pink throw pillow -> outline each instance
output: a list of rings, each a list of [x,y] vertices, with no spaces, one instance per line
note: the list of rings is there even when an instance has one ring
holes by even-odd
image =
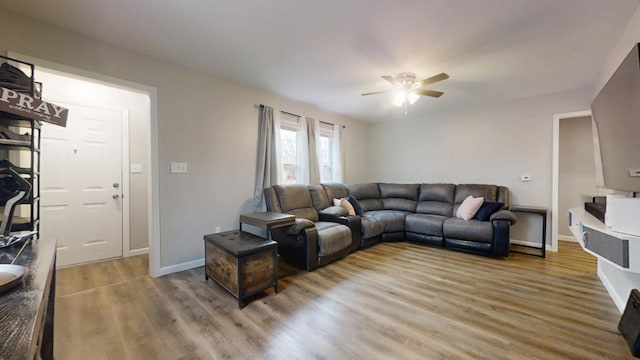
[[[460,205],[457,211],[456,215],[457,217],[465,220],[469,220],[473,218],[482,205],[484,201],[484,197],[473,198],[470,194]]]

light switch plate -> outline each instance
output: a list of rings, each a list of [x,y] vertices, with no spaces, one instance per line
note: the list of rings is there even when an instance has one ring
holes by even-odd
[[[188,171],[187,163],[185,162],[171,162],[171,173],[187,173]]]
[[[133,174],[142,173],[142,164],[137,164],[132,163],[131,165],[130,163],[130,172]]]
[[[532,181],[532,176],[528,174],[524,174],[520,176],[520,181],[524,182],[528,182]]]
[[[629,175],[632,177],[640,177],[640,169],[629,169]]]

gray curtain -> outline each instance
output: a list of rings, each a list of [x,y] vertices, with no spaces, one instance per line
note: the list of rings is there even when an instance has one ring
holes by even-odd
[[[319,184],[321,179],[320,178],[320,170],[319,166],[317,144],[318,130],[318,126],[316,120],[311,118],[306,118],[307,126],[308,148],[309,184]]]
[[[254,193],[254,207],[256,211],[265,209],[264,202],[263,189],[271,186],[277,184],[277,170],[276,129],[272,107],[261,105],[259,109],[259,125],[257,154],[256,175]]]

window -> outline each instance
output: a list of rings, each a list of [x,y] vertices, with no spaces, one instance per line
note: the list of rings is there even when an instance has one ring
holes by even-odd
[[[299,117],[285,112],[281,112],[280,123],[280,145],[282,183],[288,184],[291,183],[296,183],[298,179],[297,171],[298,165],[297,136]]]
[[[319,126],[320,130],[319,139],[319,148],[318,161],[320,169],[320,174],[321,182],[325,183],[334,181],[333,174],[333,157],[334,125],[324,122],[320,122]]]
[[[316,122],[316,148],[312,153],[317,156],[317,161],[320,179],[310,180],[309,157],[309,146],[307,130],[307,119],[281,110],[280,114],[279,139],[279,160],[280,165],[279,172],[280,183],[287,184],[299,183],[303,184],[318,181],[325,183],[336,181],[334,165],[336,161],[336,146],[334,136],[334,124],[322,122]]]

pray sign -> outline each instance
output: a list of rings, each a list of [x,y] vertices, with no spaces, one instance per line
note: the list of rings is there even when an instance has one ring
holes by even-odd
[[[68,109],[34,98],[28,94],[14,91],[0,86],[0,111],[2,111],[25,117],[32,118],[65,127],[67,121]]]

